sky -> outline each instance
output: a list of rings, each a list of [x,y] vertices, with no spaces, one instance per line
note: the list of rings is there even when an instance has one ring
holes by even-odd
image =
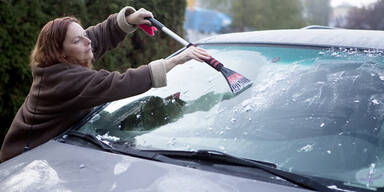
[[[335,7],[344,3],[345,3],[349,4],[353,6],[360,7],[368,5],[377,1],[378,0],[331,0],[331,6],[334,7]]]

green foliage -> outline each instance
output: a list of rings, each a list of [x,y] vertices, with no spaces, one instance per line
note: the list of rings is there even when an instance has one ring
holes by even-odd
[[[48,21],[57,17],[68,16],[75,16],[81,21],[84,28],[98,23],[104,20],[112,13],[116,13],[122,8],[127,5],[132,6],[138,9],[142,7],[152,12],[158,20],[177,33],[182,34],[182,25],[183,25],[186,2],[179,0],[148,0],[144,1],[136,0],[112,0],[110,1],[100,0],[0,0],[0,7],[0,100],[0,144],[18,109],[24,101],[25,97],[28,93],[32,80],[29,64],[29,56],[41,29]],[[135,33],[131,34],[119,45],[119,49],[115,49],[106,54],[98,61],[93,65],[98,69],[102,68],[110,70],[117,70],[121,72],[125,71],[128,67],[136,67],[148,63],[153,60],[166,57],[180,47],[176,42],[160,32],[155,37],[151,37],[142,32],[138,29]]]
[[[39,10],[40,5],[38,1],[18,0],[20,1],[4,1],[0,2],[0,16],[2,25],[0,25],[0,92],[0,122],[1,126],[0,137],[1,141],[5,134],[13,118],[19,107],[23,102],[26,94],[28,93],[31,82],[31,74],[29,66],[29,55],[38,34],[41,22],[40,20],[44,19],[44,15]]]
[[[96,69],[105,68],[115,70],[122,70],[128,67],[137,67],[143,64],[146,64],[155,59],[163,58],[181,47],[178,43],[163,33],[157,33],[153,38],[140,31],[139,31],[132,34],[121,44],[119,49],[106,55],[99,61],[94,64]],[[149,0],[143,1],[135,0],[125,1],[124,5],[129,5],[134,7],[137,9],[143,8],[152,11],[157,20],[161,21],[166,26],[180,35],[183,31],[182,27],[184,20],[186,2],[178,0]],[[101,19],[97,18],[93,24]],[[124,6],[118,5],[118,9]],[[103,0],[99,0],[100,2],[104,2]]]
[[[305,24],[304,20],[302,16],[302,5],[300,0],[253,0],[201,0],[200,3],[205,7],[215,9],[223,12],[231,16],[233,21],[232,22],[231,31],[238,31],[261,30],[268,29],[295,28],[301,27]]]

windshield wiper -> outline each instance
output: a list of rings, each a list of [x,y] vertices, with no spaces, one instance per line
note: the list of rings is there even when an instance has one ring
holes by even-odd
[[[272,163],[266,162],[255,161],[237,157],[219,151],[211,150],[186,151],[180,151],[158,150],[148,150],[146,151],[154,152],[173,158],[178,158],[198,160],[202,160],[217,163],[224,163],[242,166],[260,169],[271,174],[279,177],[299,186],[307,189],[319,191],[324,192],[330,192],[334,191],[326,186],[308,177],[285,171],[276,168],[276,165]]]
[[[108,152],[122,154],[140,158],[148,159],[172,164],[183,165],[180,162],[175,160],[181,158],[185,159],[202,160],[217,163],[223,163],[255,168],[260,169],[273,175],[277,176],[301,187],[308,189],[325,192],[332,192],[333,190],[322,184],[310,178],[300,175],[278,169],[276,169],[276,165],[266,162],[262,162],[245,159],[233,156],[219,151],[211,150],[185,151],[152,150],[139,150],[132,148],[126,148],[123,150],[117,149],[112,146],[107,144],[103,142],[98,139],[94,135],[82,133],[74,130],[70,130],[65,133],[66,136],[65,139],[57,139],[64,143],[68,136],[80,138],[94,144],[103,150]]]
[[[275,164],[269,162],[257,161],[239,158],[219,151],[213,150],[209,150],[187,151],[165,150],[145,150],[148,151],[159,153],[166,156],[174,158],[185,158],[199,160],[206,160],[212,162],[212,161],[216,163],[225,163],[229,164],[240,165],[250,167],[254,164],[252,163],[255,162],[271,167],[276,168]]]
[[[100,140],[95,136],[90,134],[87,134],[72,130],[68,130],[64,135],[65,136],[58,139],[59,142],[63,142],[65,143],[68,138],[68,136],[71,136],[79,138],[94,144],[103,150],[108,152],[127,155],[135,157],[153,160],[161,162],[168,162],[173,163],[171,162],[178,163],[172,159],[156,152],[144,151],[131,148],[126,148],[123,150],[117,149],[115,148],[111,145],[105,143]]]

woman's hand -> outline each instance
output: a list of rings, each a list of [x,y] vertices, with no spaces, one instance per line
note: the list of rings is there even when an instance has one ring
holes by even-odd
[[[153,17],[153,15],[152,13],[148,11],[143,8],[140,8],[139,10],[127,16],[126,17],[127,22],[132,25],[136,25],[143,24],[151,25],[151,22],[145,19],[145,18],[149,17]]]
[[[208,60],[212,57],[203,49],[198,47],[192,46],[191,46],[185,50],[177,55],[171,58],[166,60],[166,68],[167,72],[173,68],[175,66],[179,64],[183,64],[188,61],[192,59],[193,59],[200,62],[204,62],[204,60]]]

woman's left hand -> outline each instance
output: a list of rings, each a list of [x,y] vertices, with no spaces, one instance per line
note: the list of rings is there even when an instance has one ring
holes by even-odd
[[[188,48],[172,58],[171,59],[177,64],[183,64],[188,61],[192,59],[193,59],[200,62],[204,62],[204,60],[209,60],[211,57],[207,52],[206,50],[199,47],[192,46],[188,47]]]
[[[144,19],[148,17],[153,17],[153,14],[149,11],[145,10],[144,8],[140,8],[139,10],[127,16],[126,17],[127,22],[132,25],[136,25],[143,24],[151,25],[151,21]]]
[[[165,60],[166,62],[165,66],[167,72],[171,70],[174,67],[179,64],[183,64],[188,61],[192,59],[196,60],[197,61],[202,62],[206,60],[209,60],[211,57],[207,52],[206,50],[198,47],[192,46],[190,46],[190,47],[178,54],[173,57],[170,58]]]

